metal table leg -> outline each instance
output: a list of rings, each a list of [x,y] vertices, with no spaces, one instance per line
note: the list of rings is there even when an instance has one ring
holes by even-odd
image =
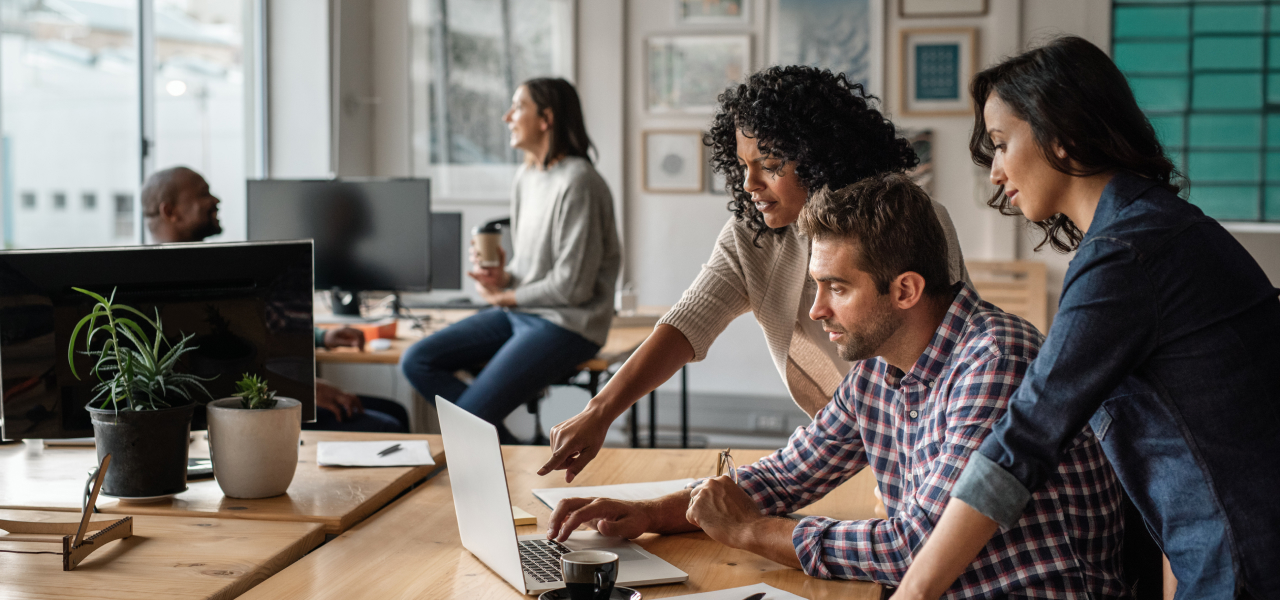
[[[657,413],[656,409],[657,403],[657,395],[656,390],[649,394],[649,448],[657,448]]]
[[[687,366],[681,368],[681,390],[680,394],[681,406],[681,448],[689,448],[688,413],[688,381]]]

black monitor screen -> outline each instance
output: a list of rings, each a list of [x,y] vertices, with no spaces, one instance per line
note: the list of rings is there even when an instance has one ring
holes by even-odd
[[[432,254],[431,289],[436,290],[459,290],[462,286],[462,254],[463,250],[462,221],[462,213],[441,213],[437,212],[432,214],[431,244]]]
[[[180,244],[160,246],[0,252],[0,380],[3,386],[3,438],[8,439],[86,437],[93,434],[86,406],[94,396],[98,378],[88,373],[92,365],[88,356],[76,355],[76,378],[68,363],[68,340],[78,321],[92,311],[95,300],[71,288],[84,288],[107,297],[115,290],[114,302],[134,307],[154,319],[158,311],[165,339],[172,343],[191,333],[194,350],[184,354],[175,370],[214,379],[204,384],[214,399],[231,396],[244,372],[261,376],[278,395],[302,401],[304,420],[314,421],[314,340],[312,310],[312,246],[309,241],[272,243]],[[197,408],[196,429],[203,423],[203,410]],[[84,331],[76,342],[83,348]]]
[[[248,239],[255,241],[313,239],[315,243],[315,283],[317,289],[372,290],[429,290],[431,283],[430,239],[431,223],[428,179],[398,179],[394,180],[343,181],[325,180],[249,180],[247,189]]]

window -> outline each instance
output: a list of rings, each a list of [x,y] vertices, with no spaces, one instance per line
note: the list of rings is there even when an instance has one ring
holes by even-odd
[[[23,192],[21,195],[22,207],[25,209],[35,209],[37,202],[36,193],[32,192]]]
[[[133,198],[131,194],[123,193],[118,193],[113,196],[114,202],[114,221],[113,232],[115,237],[120,238],[124,238],[132,236],[134,231],[133,204]]]
[[[1199,0],[1149,2],[1118,0],[1114,2],[1113,55],[1176,165],[1191,182],[1188,199],[1216,219],[1235,221],[1280,221],[1280,2],[1257,0],[1225,3]]]
[[[53,208],[56,210],[65,210],[66,206],[66,194],[63,192],[55,192],[51,195]]]
[[[93,192],[84,192],[81,197],[83,209],[87,211],[92,211],[96,209],[96,194]]]

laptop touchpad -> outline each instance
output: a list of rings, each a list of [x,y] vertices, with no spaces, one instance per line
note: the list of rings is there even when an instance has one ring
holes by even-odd
[[[639,560],[649,560],[646,556],[629,547],[610,547],[603,550],[617,554],[620,562],[625,562]]]

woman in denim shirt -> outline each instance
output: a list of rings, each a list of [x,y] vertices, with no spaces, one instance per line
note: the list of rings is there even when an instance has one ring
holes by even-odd
[[[895,598],[937,598],[967,566],[997,528],[1017,522],[1029,496],[1054,469],[1062,449],[1089,423],[1176,575],[1178,598],[1262,598],[1280,595],[1280,315],[1277,292],[1256,262],[1221,225],[1178,196],[1177,174],[1119,70],[1101,50],[1081,38],[1066,37],[979,73],[971,86],[977,117],[970,148],[977,163],[991,168],[991,181],[1002,188],[989,203],[1007,214],[1015,207],[1047,233],[1045,241],[1060,251],[1078,250],[1066,275],[1058,313],[1042,349],[1002,418],[965,468],[933,536],[918,553]]]

